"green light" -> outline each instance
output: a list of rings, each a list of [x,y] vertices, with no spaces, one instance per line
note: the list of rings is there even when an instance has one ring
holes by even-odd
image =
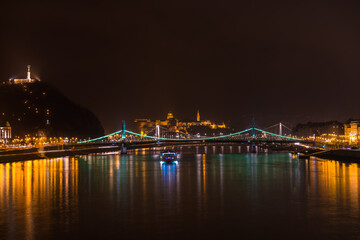
[[[294,138],[280,135],[265,131],[260,129],[254,128],[256,130],[260,132],[261,132],[271,135],[287,139],[302,141],[302,139]]]
[[[202,138],[190,139],[178,139],[166,138],[162,138],[150,136],[143,135],[133,132],[126,130],[124,131],[130,134],[137,135],[135,136],[140,136],[146,138],[156,139],[159,140],[176,141],[198,141],[209,140],[223,138],[230,137],[236,135],[238,135],[249,131],[252,129],[248,129],[238,132],[226,135],[213,137]]]
[[[114,135],[116,134],[123,133],[122,136],[126,133],[133,135],[138,136],[145,138],[152,139],[168,141],[199,141],[210,140],[226,138],[230,137],[244,133],[255,130],[264,133],[282,138],[287,139],[295,140],[298,141],[302,141],[302,139],[294,138],[280,135],[269,132],[256,128],[251,128],[238,132],[226,135],[213,137],[197,138],[188,139],[168,138],[155,137],[151,136],[144,135],[130,131],[126,130],[121,130],[101,137],[80,142],[79,143],[79,144],[93,142],[99,140],[101,140]],[[253,132],[253,137],[255,136],[255,132]]]
[[[95,141],[103,139],[108,137],[119,133],[123,131],[121,130],[116,132],[115,132],[104,136],[93,139],[88,140],[80,142],[77,143],[79,144],[86,143]]]

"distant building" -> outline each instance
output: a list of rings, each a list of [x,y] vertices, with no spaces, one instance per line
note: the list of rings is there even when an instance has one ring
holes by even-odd
[[[154,122],[149,119],[135,119],[134,123],[135,123],[138,130],[141,134],[145,134],[153,128],[155,127],[155,122]]]
[[[0,143],[5,143],[12,138],[11,130],[11,126],[10,126],[9,122],[4,123],[0,122]]]
[[[350,120],[345,124],[344,125],[344,130],[345,138],[349,144],[357,144],[359,143],[360,125],[360,120]]]
[[[173,132],[177,132],[190,133],[189,131],[194,127],[199,127],[206,128],[214,130],[215,129],[227,129],[226,125],[224,123],[218,124],[209,120],[200,121],[200,114],[197,110],[196,121],[180,121],[174,117],[173,113],[169,112],[166,119],[164,120],[155,120],[153,121],[149,119],[135,119],[135,123],[138,131],[143,134],[147,134],[149,131],[153,130],[156,125],[163,126],[161,127],[165,127],[170,130],[169,131]]]
[[[31,75],[30,68],[31,70],[31,65],[28,65],[27,68],[27,78],[23,79],[10,79],[9,82],[15,84],[34,83],[32,82],[38,81],[40,80],[32,78],[31,79]]]
[[[299,137],[322,136],[321,135],[325,134],[344,135],[344,124],[337,121],[330,121],[328,122],[309,122],[305,124],[298,124],[293,130],[292,135]]]

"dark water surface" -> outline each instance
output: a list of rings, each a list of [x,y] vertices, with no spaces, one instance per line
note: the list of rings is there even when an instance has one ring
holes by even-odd
[[[300,160],[288,154],[208,154],[182,153],[178,164],[161,164],[157,154],[134,154],[125,156],[115,155],[104,155],[29,161],[0,164],[0,239],[226,239],[230,238],[243,239],[360,239],[359,180],[359,165],[316,159]]]

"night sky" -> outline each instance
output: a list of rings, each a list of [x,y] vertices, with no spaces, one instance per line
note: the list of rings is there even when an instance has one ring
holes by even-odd
[[[247,127],[254,118],[260,128],[281,121],[293,126],[298,122],[335,120],[344,121],[351,117],[360,117],[359,101],[360,75],[360,1],[159,1],[64,1],[57,3],[50,1],[43,3],[9,1],[1,6],[0,64],[0,76],[3,81],[11,77],[25,77],[26,65],[31,64],[34,74],[55,86],[69,98],[93,111],[100,119],[107,132],[121,128],[121,120],[132,121],[136,118],[164,119],[170,109],[178,119],[195,120],[197,108],[205,119],[230,122],[234,128],[241,129]]]

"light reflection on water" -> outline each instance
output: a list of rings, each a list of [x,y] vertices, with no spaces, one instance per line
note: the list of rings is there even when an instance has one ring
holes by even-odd
[[[359,165],[354,163],[348,164],[335,161],[317,160],[300,160],[288,154],[227,154],[219,147],[220,154],[204,154],[214,149],[205,148],[189,153],[180,154],[179,162],[170,164],[159,162],[159,154],[101,155],[86,156],[79,158],[65,158],[0,164],[0,239],[37,239],[86,238],[90,239],[119,237],[128,238],[160,238],[209,237],[230,236],[235,233],[240,236],[261,239],[270,235],[281,239],[288,239],[290,234],[296,233],[292,239],[326,237],[330,239],[343,238],[357,238],[360,232],[359,189]],[[230,148],[234,152],[238,148]]]
[[[0,164],[0,206],[1,211],[0,226],[0,240],[4,236],[8,239],[22,238],[25,233],[28,239],[34,239],[40,223],[44,229],[49,228],[51,224],[60,224],[62,229],[69,229],[73,219],[76,219],[78,214],[77,208],[78,202],[78,161],[74,159],[65,158],[56,160],[41,160]],[[52,210],[55,205],[59,213],[55,219]]]

